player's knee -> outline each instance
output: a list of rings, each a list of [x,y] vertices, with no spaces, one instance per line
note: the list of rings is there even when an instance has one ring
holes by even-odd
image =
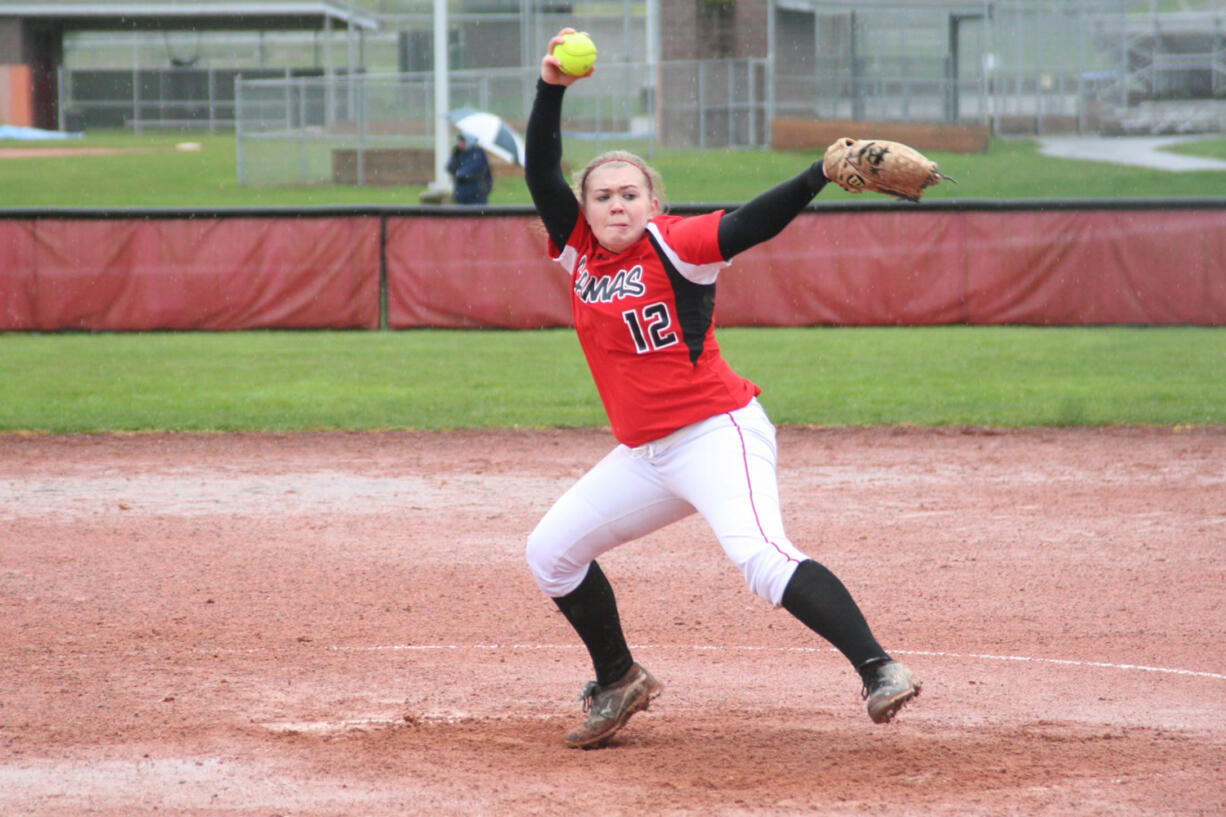
[[[777,552],[769,552],[763,551],[755,555],[740,567],[750,590],[755,594],[774,606],[778,606],[781,602],[785,589],[795,570],[797,562]]]
[[[525,549],[525,557],[536,583],[543,593],[551,597],[560,597],[570,592],[583,578],[583,568],[569,564],[561,555],[553,540],[543,535],[538,527],[528,538]]]
[[[536,530],[527,537],[525,552],[525,558],[533,575],[538,578],[550,574],[551,557],[549,549],[545,547],[543,539]]]

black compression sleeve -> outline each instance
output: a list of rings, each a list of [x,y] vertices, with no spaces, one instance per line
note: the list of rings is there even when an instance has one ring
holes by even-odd
[[[816,162],[803,172],[767,191],[724,215],[719,226],[718,237],[721,253],[726,261],[739,253],[778,234],[814,197],[827,184],[820,162]]]
[[[800,562],[785,589],[781,603],[784,608],[808,627],[832,643],[857,668],[870,661],[890,658],[875,639],[860,609],[840,579],[824,566],[810,559]]]
[[[561,168],[562,148],[560,127],[562,103],[565,86],[553,85],[538,79],[536,97],[527,124],[525,142],[525,180],[536,208],[550,237],[559,249],[564,246],[578,218],[579,206]]]

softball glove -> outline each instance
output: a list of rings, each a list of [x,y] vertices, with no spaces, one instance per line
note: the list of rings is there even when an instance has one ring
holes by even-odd
[[[926,187],[937,184],[941,179],[955,180],[939,172],[937,164],[905,144],[883,140],[858,140],[845,137],[837,140],[827,148],[823,160],[823,169],[826,177],[848,191],[857,193],[867,190],[917,202]]]

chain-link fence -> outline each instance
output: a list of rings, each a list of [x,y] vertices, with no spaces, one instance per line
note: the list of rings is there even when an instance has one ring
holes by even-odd
[[[169,70],[125,69],[60,70],[58,87],[62,128],[73,131],[100,129],[128,129],[138,134],[154,129],[194,129],[214,133],[231,131],[235,124],[235,82],[239,77],[260,78],[318,75],[314,70],[281,69],[277,70],[207,68],[199,69],[183,67]]]
[[[1127,0],[996,0],[992,2],[900,2],[896,0],[861,0],[855,3],[792,0],[783,4],[778,27],[781,41],[776,62],[778,115],[803,118],[991,125],[998,134],[1096,130],[1104,112],[1126,103],[1125,27]]]
[[[345,183],[422,185],[433,181],[435,128],[449,126],[435,117],[433,73],[344,76],[331,82],[322,78],[239,80],[235,98],[239,183],[253,185]],[[764,60],[671,61],[654,67],[632,63],[603,64],[597,73],[568,91],[564,119],[566,160],[580,161],[612,147],[629,149],[650,157],[660,145],[708,148],[764,147],[768,142],[767,66]],[[451,110],[467,108],[493,113],[521,135],[534,97],[539,68],[451,72],[448,94]]]
[[[997,135],[1226,130],[1226,0],[1178,0],[1179,6],[1131,0],[774,0],[768,58],[646,63],[647,7],[640,2],[605,4],[584,0],[556,7],[502,0],[453,14],[448,27],[450,106],[488,110],[520,125],[531,103],[540,52],[551,35],[565,24],[591,31],[601,47],[600,70],[568,95],[569,145],[578,150],[625,144],[649,152],[659,146],[768,147],[774,118],[986,125]],[[181,126],[239,130],[240,174],[247,184],[328,181],[335,149],[358,151],[357,175],[365,178],[367,148],[431,149],[433,136],[432,17],[426,0],[387,3],[381,29],[364,39],[359,70],[330,70],[352,56],[352,43],[310,35],[117,34],[118,51],[103,53],[104,34],[70,36],[60,94],[62,111],[84,117],[87,124],[138,129]],[[114,68],[126,47],[135,68]],[[280,75],[280,80],[254,81],[263,71]],[[158,60],[176,67],[151,68]]]
[[[1127,103],[1127,69],[1124,57],[1127,3],[1122,0],[1082,0],[1068,1],[1003,2],[994,9],[994,19],[984,58],[986,79],[990,86],[992,122],[999,135],[1057,132],[1096,132]]]

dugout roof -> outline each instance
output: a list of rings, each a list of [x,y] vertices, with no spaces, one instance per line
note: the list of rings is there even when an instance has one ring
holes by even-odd
[[[357,68],[354,57],[362,52],[356,44],[380,26],[377,17],[339,0],[202,0],[191,2],[108,2],[104,0],[45,0],[39,2],[0,0],[0,65],[26,66],[30,76],[30,96],[20,112],[0,110],[0,121],[10,120],[47,130],[59,127],[58,72],[63,60],[63,38],[67,33],[83,31],[215,31],[277,31],[298,30],[321,31],[326,37],[338,33],[347,37],[350,74]],[[332,48],[324,51],[330,59]]]
[[[101,2],[97,0],[51,0],[42,2],[0,2],[0,18],[20,18],[26,21],[49,24],[62,31],[265,30],[328,30],[343,29],[371,31],[378,29],[378,20],[374,15],[344,3],[327,0],[251,0],[242,3],[231,0],[199,0],[195,2]]]

